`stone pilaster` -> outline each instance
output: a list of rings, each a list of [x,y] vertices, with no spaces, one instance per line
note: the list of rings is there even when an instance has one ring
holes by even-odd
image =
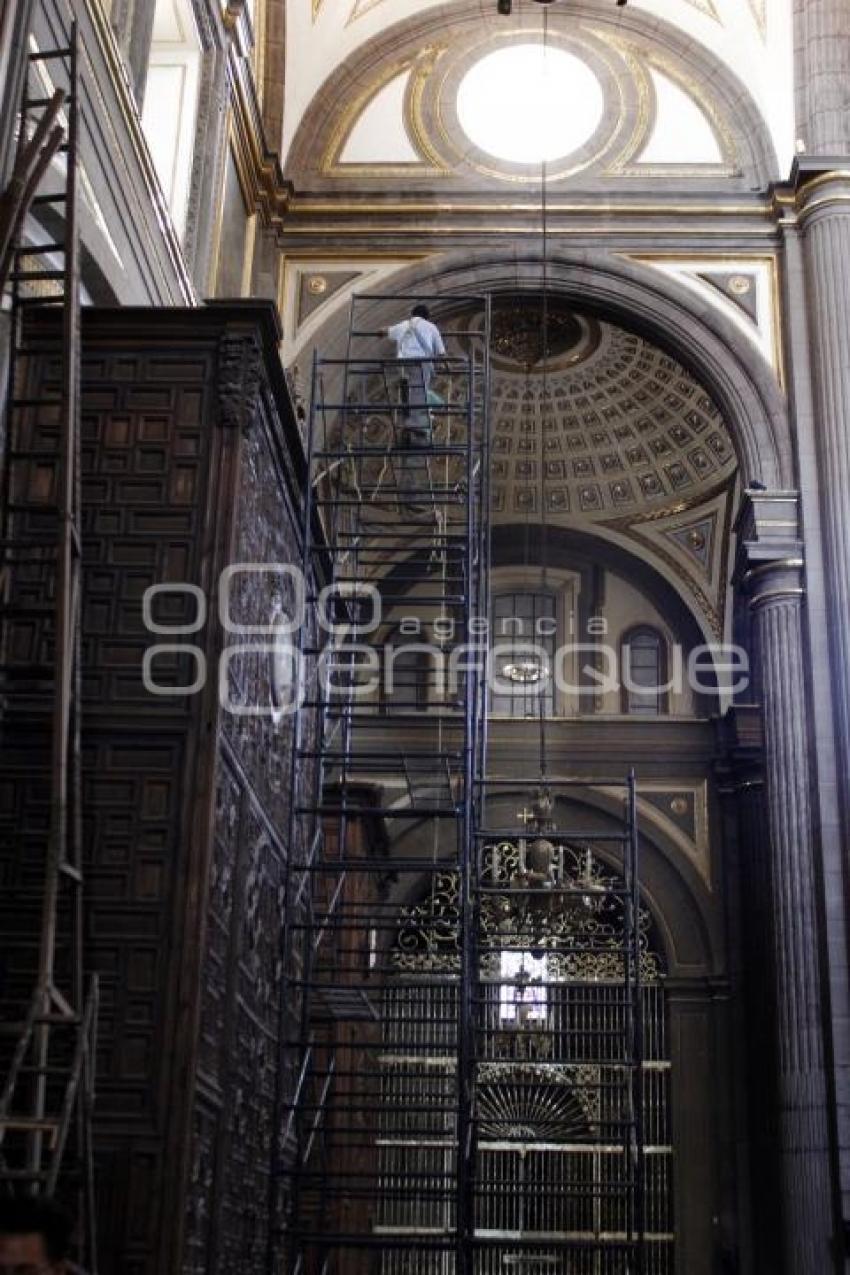
[[[783,1275],[821,1275],[835,1269],[833,1201],[824,1036],[825,1025],[819,943],[818,877],[811,793],[812,781],[802,619],[803,599],[801,546],[792,535],[796,509],[793,493],[750,495],[739,529],[741,540],[738,580],[749,594],[755,660],[759,667],[764,729],[764,770],[769,851],[765,877],[768,951],[774,979],[774,1036],[769,1052],[775,1058],[775,1141],[779,1196],[778,1207]]]

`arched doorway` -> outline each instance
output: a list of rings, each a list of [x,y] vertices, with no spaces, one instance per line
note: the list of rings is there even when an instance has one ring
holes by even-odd
[[[728,1133],[728,1092],[726,1096],[727,1110],[712,1124],[710,1113],[712,1105],[710,1095],[713,1091],[705,1081],[710,1081],[711,1061],[716,1043],[717,1034],[725,1035],[725,1043],[719,1047],[719,1057],[725,1050],[739,1052],[733,1042],[729,1041],[728,1022],[722,1023],[724,1009],[717,1004],[723,995],[723,981],[729,969],[722,954],[723,942],[722,934],[726,884],[720,864],[722,857],[721,833],[718,824],[714,821],[711,833],[704,837],[701,850],[696,847],[697,833],[692,839],[693,843],[680,858],[679,865],[682,875],[695,869],[700,878],[701,902],[709,916],[708,927],[719,941],[713,955],[707,958],[704,953],[695,959],[681,961],[670,1000],[671,1005],[675,1004],[677,1030],[670,1040],[670,1053],[675,1054],[683,1077],[692,1062],[696,1061],[696,1067],[687,1080],[688,1098],[680,1107],[680,1118],[673,1140],[680,1139],[683,1149],[681,1172],[685,1187],[674,1199],[675,1221],[670,1226],[669,1239],[658,1241],[659,1251],[667,1256],[658,1257],[660,1271],[665,1269],[664,1262],[673,1261],[664,1245],[677,1248],[676,1269],[692,1275],[710,1270],[717,1250],[717,1243],[713,1230],[713,1218],[727,1212],[729,1198],[735,1194],[734,1167],[729,1159],[730,1139]],[[717,377],[713,384],[713,396],[709,395],[709,411],[721,417],[723,426],[742,465],[746,466],[749,473],[758,472],[760,476],[784,480],[790,469],[789,453],[779,444],[785,424],[784,412],[778,402],[774,384],[763,368],[748,366],[732,353],[721,332],[722,323],[698,323],[672,285],[668,290],[667,284],[649,287],[645,278],[639,283],[634,277],[641,272],[627,266],[621,269],[616,267],[598,272],[596,293],[591,282],[581,300],[584,312],[601,324],[635,334],[635,329],[640,328],[637,348],[642,340],[655,350],[652,358],[669,358],[675,367],[661,367],[666,376],[654,382],[655,396],[652,400],[653,408],[659,408],[651,428],[647,428],[643,437],[662,443],[664,419],[661,413],[666,409],[674,415],[671,427],[681,425],[675,417],[680,408],[680,401],[664,403],[664,396],[672,397],[674,392],[669,383],[669,377],[690,376],[697,384],[697,391],[709,366]],[[529,498],[528,492],[535,489],[545,496],[546,492],[544,482],[548,482],[550,492],[554,484],[552,479],[538,470],[537,478],[525,483],[526,490],[523,494],[519,463],[524,463],[523,449],[518,448],[510,452],[512,469],[505,483],[506,506],[494,512],[498,515],[505,514],[500,527],[500,518],[496,516],[494,541],[498,546],[500,533],[509,538],[517,527],[521,534],[514,537],[513,550],[506,559],[513,570],[524,568],[530,576],[525,585],[533,589],[535,582],[533,577],[540,569],[540,547],[545,533],[549,537],[550,549],[554,540],[554,526],[563,514],[562,525],[558,527],[564,546],[571,539],[576,542],[581,538],[584,547],[604,545],[609,555],[614,558],[624,550],[628,532],[634,529],[634,522],[641,522],[643,542],[639,550],[635,549],[636,537],[632,537],[631,549],[633,561],[665,578],[669,596],[678,596],[679,608],[687,614],[689,625],[699,633],[711,629],[712,619],[707,612],[685,602],[687,588],[683,588],[681,572],[671,569],[665,572],[663,568],[664,558],[658,537],[652,540],[653,534],[689,530],[682,527],[665,524],[665,520],[683,513],[690,515],[703,513],[699,508],[699,502],[679,509],[681,498],[673,502],[677,507],[672,509],[660,499],[654,504],[651,496],[644,502],[636,501],[638,507],[627,510],[630,517],[634,515],[634,521],[629,528],[622,521],[618,527],[613,525],[613,518],[606,518],[612,511],[603,502],[603,516],[595,516],[589,501],[586,507],[570,505],[568,511],[563,504],[554,510],[542,499],[535,508]],[[706,810],[711,800],[705,797],[710,781],[703,773],[711,769],[706,742],[705,721],[697,722],[698,713],[693,713],[694,722],[681,720],[674,723],[675,730],[665,736],[666,759],[673,753],[677,742],[687,743],[687,747],[692,747],[687,735],[692,725],[694,737],[700,739],[700,778],[704,785],[701,796],[694,785],[687,793],[678,791],[678,787],[685,788],[682,768],[673,769],[667,774],[659,773],[659,764],[654,746],[647,747],[648,737],[639,739],[637,731],[618,722],[616,728],[619,733],[618,740],[611,742],[611,749],[606,753],[602,736],[605,714],[604,709],[590,723],[591,714],[586,714],[587,720],[576,721],[572,733],[559,736],[559,758],[568,766],[579,753],[586,760],[592,755],[600,759],[616,757],[620,764],[624,757],[624,742],[627,738],[636,749],[632,756],[640,759],[642,771],[645,765],[652,781],[650,786],[653,790],[647,801],[654,804],[668,824],[680,828],[692,818],[697,823],[696,808],[702,800],[706,802]],[[541,1178],[546,1179],[548,1170],[539,1169],[539,1157],[535,1160],[536,1152],[520,1155],[507,1138],[508,1146],[504,1151],[493,1149],[493,1156],[500,1157],[487,1166],[482,1156],[481,1167],[488,1180],[488,1187],[482,1198],[483,1220],[493,1222],[498,1220],[498,1210],[503,1209],[502,1220],[508,1223],[504,1230],[521,1231],[525,1222],[532,1220],[538,1223],[546,1220],[541,1211],[542,1206],[538,1197],[532,1209],[525,1199],[527,1184],[541,1185]],[[514,444],[521,442],[524,435],[532,437],[527,459],[546,462],[545,443],[547,435],[547,412],[546,391],[552,392],[554,378],[553,369],[549,368],[545,384],[534,387],[534,377],[526,369],[514,374],[515,387],[518,392],[512,395],[506,391],[502,396],[497,410],[493,413],[495,430],[499,428],[499,412],[510,418],[509,427],[504,431]],[[546,1110],[558,1112],[558,1121],[565,1134],[572,1130],[580,1141],[592,1137],[593,1126],[573,1085],[552,1085],[550,1077],[546,1077],[544,1084],[538,1083],[536,1097],[536,1115],[525,1106],[514,1123],[526,1132],[533,1127],[535,1119],[541,1120]],[[504,1133],[507,1127],[505,1104],[513,1102],[515,1097],[506,1096],[505,1079],[499,1068],[506,1060],[497,1056],[490,1060],[496,1068],[479,1087],[478,1100],[488,1132],[494,1135],[486,1141],[497,1142],[496,1133]],[[453,267],[455,273],[446,275],[443,280],[445,288],[455,287],[458,279],[468,268],[467,280],[475,273],[478,277],[477,282],[490,276],[490,280],[498,287],[506,288],[509,280],[512,288],[510,295],[514,297],[525,288],[531,295],[538,263],[526,262],[528,269],[523,278],[523,267],[506,270],[494,263],[483,267]],[[581,431],[588,438],[591,427],[591,413],[597,411],[593,399],[593,393],[600,393],[606,407],[613,411],[612,420],[619,416],[616,428],[604,419],[599,421],[599,432],[637,425],[642,408],[637,408],[631,418],[623,418],[619,410],[627,396],[625,389],[616,404],[611,402],[611,397],[605,391],[610,373],[617,370],[613,365],[614,359],[612,365],[600,368],[599,385],[587,387],[590,391],[586,417],[581,426]],[[505,724],[503,756],[512,763],[533,768],[535,748],[528,744],[528,723],[521,720],[529,715],[522,712],[517,721]],[[569,486],[570,501],[576,493],[581,498],[581,475],[573,466],[573,460],[580,460],[583,464],[589,460],[594,468],[591,472],[594,479],[599,478],[607,440],[594,441],[595,451],[588,457],[589,448],[580,454],[567,448],[560,456],[565,465],[564,474],[567,478],[567,466],[572,471],[563,486]],[[518,969],[499,969],[498,986],[505,986],[520,976],[534,978],[534,964],[539,958],[536,945],[532,943],[513,948],[513,955],[520,954],[521,962]],[[569,1209],[559,1218],[564,1227],[569,1228],[582,1220],[581,1208],[594,1200],[597,1190],[598,1175],[586,1180],[582,1206],[577,1201],[575,1216],[569,1215]],[[728,540],[723,536],[724,542],[712,560],[713,568],[717,568],[716,586],[725,593],[729,579]],[[575,281],[578,277],[584,282],[593,279],[593,271],[583,265],[576,266],[574,277],[568,282],[568,272],[565,266],[561,281],[564,286],[563,295],[570,295],[572,304],[576,304],[577,285]],[[518,1020],[525,1016],[525,1028],[533,1022],[535,1014],[555,1012],[548,1001],[544,1006],[532,999],[530,1003],[520,1002],[514,1006]],[[437,1176],[444,1171],[445,1150],[434,1147],[430,1150],[432,1158],[422,1171],[428,1176]],[[387,1163],[385,1173],[386,1179],[399,1178],[411,1171],[396,1160]],[[693,534],[688,547],[698,555],[706,543],[699,540],[699,527],[691,527]],[[569,426],[559,427],[553,432],[562,444],[575,432]],[[443,1006],[451,1004],[451,984],[447,979],[440,992]],[[641,299],[641,309],[638,315],[628,313],[628,297]],[[730,479],[728,497],[730,508],[735,500],[733,468],[725,475]],[[634,474],[627,477],[637,476],[650,467],[636,457]],[[686,835],[673,847],[670,858],[675,860],[688,836]],[[528,1269],[539,1269],[542,1258],[558,1257],[554,1254],[537,1251],[537,1267],[532,1265]],[[699,1166],[688,1162],[701,1139]],[[716,631],[722,634],[728,630],[728,615],[721,618]],[[662,326],[661,312],[666,305],[670,323],[666,330]],[[524,1065],[543,1066],[546,1060],[522,1059]],[[659,1216],[663,1216],[665,1208],[670,1208],[670,1197],[665,1197],[666,1203],[659,1203]],[[446,1225],[446,1219],[442,1216],[429,1219],[433,1225]],[[573,569],[575,564],[562,564],[564,572],[581,575]],[[585,735],[598,741],[590,750],[584,743]],[[520,552],[517,547],[526,538],[530,552]],[[427,1078],[429,1083],[436,1084],[437,1071],[431,1071]],[[392,1192],[386,1192],[385,1202],[391,1213]],[[428,1005],[419,1006],[426,1020],[431,1010]],[[653,719],[659,720],[667,716],[666,711],[652,714]],[[719,1087],[726,1084],[726,1078],[719,1074],[716,1082]],[[524,1176],[531,1162],[536,1164],[529,1177]],[[610,491],[612,503],[615,495],[609,485],[605,494],[606,502]],[[628,716],[628,711],[619,714],[614,708],[609,716]],[[697,485],[695,494],[701,496],[708,494]],[[672,497],[674,493],[665,487],[663,496]],[[562,1152],[552,1152],[552,1165]],[[667,924],[674,928],[674,918],[667,916]],[[387,1261],[403,1262],[401,1254]],[[661,633],[661,627],[653,624],[653,632]],[[433,276],[424,286],[434,287]],[[624,325],[612,324],[612,315]],[[648,338],[649,334],[660,341],[658,345]],[[589,613],[597,609],[595,604],[586,608]],[[505,1025],[504,1036],[508,1037],[511,1029]],[[687,348],[686,336],[695,344]],[[710,814],[713,821],[717,819],[716,809]],[[634,630],[627,627],[623,631],[626,635]],[[679,713],[680,720],[687,717],[687,713]],[[589,575],[585,581],[579,584],[592,583]],[[388,1105],[398,1106],[398,1094],[396,1100]],[[400,1271],[405,1269],[402,1263],[395,1268]],[[615,444],[612,450],[620,454],[620,450]],[[486,1155],[490,1155],[491,1147],[485,1147]],[[525,423],[531,423],[531,429],[525,430]],[[516,596],[521,591],[518,586],[513,592]],[[490,971],[490,978],[496,978],[495,971]],[[589,559],[594,557],[592,548],[588,554]],[[678,458],[670,458],[671,467]],[[416,1135],[419,1131],[412,1127],[411,1133]],[[695,1129],[699,1131],[698,1137],[692,1136]],[[491,1226],[484,1226],[485,1230],[497,1229]],[[685,445],[690,446],[691,440],[685,439]],[[704,555],[704,563],[708,562],[709,555]],[[492,731],[491,742],[498,732]],[[610,479],[612,484],[623,479]],[[569,356],[573,352],[570,348],[565,353]],[[704,1086],[702,1094],[698,1093],[700,1086]],[[675,1106],[677,1099],[668,1100]],[[658,455],[664,455],[659,445]],[[544,1180],[544,1195],[548,1189]],[[393,1222],[389,1221],[384,1224],[391,1227]],[[619,292],[616,302],[611,300]],[[706,845],[710,842],[710,847],[706,853]],[[687,452],[687,460],[693,460]],[[402,577],[399,570],[396,579]],[[581,718],[583,714],[579,713],[575,717]],[[694,1124],[688,1122],[695,1117]],[[435,1201],[433,1207],[439,1211]],[[392,308],[391,301],[386,308]],[[528,404],[532,410],[525,410]],[[641,726],[651,724],[645,721]],[[510,410],[505,410],[510,402]],[[498,1017],[498,1007],[494,1011]],[[644,403],[646,398],[637,401]],[[715,1169],[715,1162],[720,1165]],[[570,486],[574,478],[575,484]]]
[[[631,1077],[619,1052],[617,1024],[625,1011],[620,936],[624,922],[623,877],[585,844],[566,847],[567,873],[587,888],[569,909],[529,909],[519,902],[508,915],[493,895],[483,909],[478,988],[485,1023],[474,1100],[478,1153],[475,1176],[476,1273],[498,1275],[510,1270],[544,1270],[595,1275],[619,1275],[628,1270],[626,1183],[637,1167],[629,1160],[622,1130],[630,1117]],[[441,1130],[433,1124],[434,1091],[443,1096],[448,1114],[454,1101],[460,919],[457,875],[448,871],[434,878],[424,897],[402,910],[392,945],[384,996],[385,1045],[379,1092],[389,1135],[377,1154],[386,1189],[376,1229],[436,1234],[455,1225],[444,1187],[454,1171],[455,1148],[450,1117]],[[664,956],[648,908],[640,908],[641,951],[645,1208],[648,1273],[670,1275],[674,1269],[673,1176]],[[384,1254],[381,1275],[445,1275],[446,1254]],[[525,853],[523,846],[505,842],[485,848],[485,881],[509,883]],[[413,1177],[422,1183],[417,1203],[394,1197],[392,1183]],[[430,1110],[423,1114],[423,1086],[428,1090]],[[411,1049],[411,1026],[420,1044]],[[399,1132],[399,1110],[408,1112]]]

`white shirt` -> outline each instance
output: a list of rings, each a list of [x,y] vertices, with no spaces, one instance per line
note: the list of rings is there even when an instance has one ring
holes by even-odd
[[[436,326],[428,320],[418,316],[410,318],[390,327],[388,331],[388,337],[395,342],[397,357],[401,359],[427,359],[445,356],[446,352],[441,334]],[[423,379],[426,385],[430,382],[432,367],[430,363],[424,363],[422,369]]]

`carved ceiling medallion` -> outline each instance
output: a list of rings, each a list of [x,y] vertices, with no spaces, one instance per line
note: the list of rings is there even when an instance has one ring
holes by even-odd
[[[492,313],[492,352],[495,364],[507,371],[520,372],[547,367],[575,366],[591,356],[599,344],[600,330],[597,321],[576,314],[561,303],[550,301],[546,307],[545,328],[542,299],[518,297],[497,302]]]

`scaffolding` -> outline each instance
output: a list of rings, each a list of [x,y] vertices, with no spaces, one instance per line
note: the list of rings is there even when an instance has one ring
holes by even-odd
[[[96,1272],[91,1116],[98,987],[84,985],[81,775],[80,621],[81,589],[79,337],[80,301],[77,195],[79,131],[78,35],[74,22],[59,47],[40,49],[30,40],[12,181],[3,197],[0,224],[3,282],[10,281],[10,358],[4,410],[0,622],[0,726],[7,791],[44,804],[44,819],[23,818],[15,800],[3,807],[5,894],[17,906],[6,936],[8,960],[3,998],[13,1020],[3,1024],[5,1080],[0,1097],[0,1190],[75,1195],[84,1240],[81,1255],[89,1271]]]
[[[595,1275],[670,1275],[669,1217],[654,1217],[655,1239],[647,1248],[644,1110],[647,1087],[667,1084],[658,1042],[646,1060],[644,1014],[656,975],[639,894],[635,779],[499,778],[487,772],[487,639],[489,615],[489,299],[443,295],[431,299],[449,352],[428,375],[421,360],[377,357],[387,319],[413,298],[363,295],[352,302],[346,358],[313,360],[301,566],[308,602],[295,653],[303,686],[293,757],[281,1015],[284,1069],[274,1166],[287,1214],[268,1266],[295,1275],[500,1275],[515,1270]],[[577,799],[596,781],[621,796],[621,816],[605,832],[575,825]],[[522,795],[527,804],[505,825],[504,794]]]

